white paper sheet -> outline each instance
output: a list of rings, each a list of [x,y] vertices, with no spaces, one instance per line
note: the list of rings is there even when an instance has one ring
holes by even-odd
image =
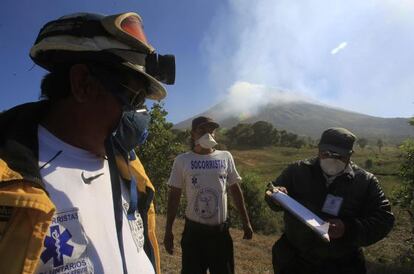
[[[324,221],[308,209],[289,196],[282,192],[279,191],[271,194],[272,200],[276,201],[279,204],[285,209],[295,216],[301,221],[307,225],[323,239],[324,241],[329,242],[330,240],[328,233],[329,227],[329,223]]]

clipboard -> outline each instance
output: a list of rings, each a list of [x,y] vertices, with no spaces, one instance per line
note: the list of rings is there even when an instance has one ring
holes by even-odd
[[[286,194],[280,191],[274,192],[267,191],[266,194],[271,197],[272,201],[281,206],[292,214],[302,222],[312,229],[322,240],[326,242],[330,242],[329,234],[328,233],[329,227],[329,223],[323,220],[311,211],[295,200]]]

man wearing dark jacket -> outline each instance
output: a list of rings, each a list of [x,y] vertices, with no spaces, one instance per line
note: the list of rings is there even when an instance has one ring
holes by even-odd
[[[275,192],[280,191],[285,193],[329,223],[329,232],[330,242],[324,242],[314,232],[288,212],[284,213],[285,232],[274,245],[272,251],[272,261],[275,273],[281,274],[346,273],[353,274],[366,273],[365,262],[361,247],[371,245],[384,238],[393,227],[394,219],[389,202],[385,196],[375,176],[359,167],[350,161],[353,152],[352,148],[356,138],[354,134],[343,128],[330,128],[323,133],[319,144],[319,153],[317,158],[299,161],[288,166],[276,180],[270,185],[268,190]],[[266,194],[265,199],[273,210],[281,209],[271,201],[270,196]]]

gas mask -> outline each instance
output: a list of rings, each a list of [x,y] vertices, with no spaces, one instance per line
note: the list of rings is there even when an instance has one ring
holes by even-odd
[[[202,148],[207,149],[211,149],[216,145],[218,144],[214,139],[212,135],[210,133],[206,133],[197,140],[195,142],[196,146],[198,143]]]
[[[326,158],[324,159],[320,159],[320,165],[324,173],[330,176],[338,175],[340,173],[345,170],[346,165],[347,164],[338,159],[330,158]]]
[[[144,108],[139,110],[132,110],[124,111],[121,118],[117,128],[113,134],[115,142],[123,151],[127,153],[129,152],[139,145],[141,145],[145,142],[148,135],[148,131],[147,128],[149,123],[150,117]]]

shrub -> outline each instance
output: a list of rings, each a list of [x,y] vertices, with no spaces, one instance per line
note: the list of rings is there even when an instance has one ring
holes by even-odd
[[[403,157],[402,162],[400,169],[401,177],[403,178],[402,185],[402,189],[397,193],[396,198],[398,203],[405,208],[410,212],[412,217],[414,214],[414,139],[408,139],[400,147],[403,153]]]
[[[369,160],[368,158],[365,162],[365,168],[369,169],[373,167],[373,160],[369,158]]]
[[[266,183],[261,181],[257,175],[253,173],[246,173],[248,172],[242,174],[243,179],[241,186],[246,206],[254,232],[261,232],[267,234],[273,233],[277,231],[278,224],[280,223],[281,217],[269,209],[264,199],[265,187]],[[229,218],[233,226],[241,227],[242,223],[237,210],[231,201],[229,204]]]
[[[166,213],[167,195],[167,190],[166,182],[169,177],[174,159],[176,155],[182,152],[182,145],[177,141],[176,137],[171,130],[173,125],[166,121],[167,112],[162,104],[155,103],[152,107],[150,113],[149,135],[147,141],[136,151],[143,164],[147,174],[156,189],[155,202],[155,206],[158,213]]]

